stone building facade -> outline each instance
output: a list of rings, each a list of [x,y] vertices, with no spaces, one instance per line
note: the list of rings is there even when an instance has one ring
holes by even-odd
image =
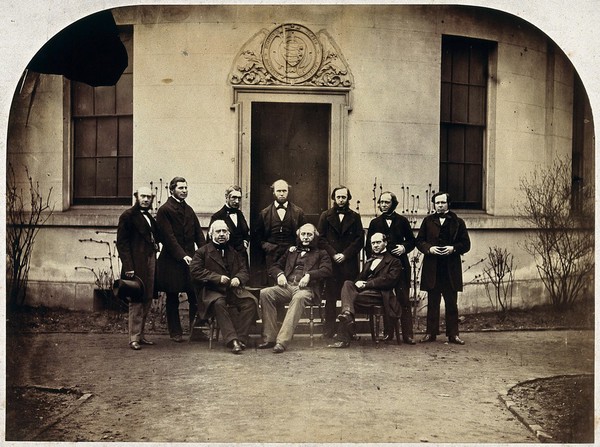
[[[519,180],[540,166],[550,166],[558,157],[573,157],[573,174],[589,185],[595,180],[593,122],[585,90],[567,56],[537,28],[508,14],[488,9],[457,6],[365,5],[209,5],[205,6],[131,6],[111,10],[129,54],[129,65],[116,87],[91,87],[74,83],[61,76],[29,74],[14,97],[8,129],[7,158],[15,167],[25,165],[44,190],[52,187],[56,211],[41,230],[33,252],[28,302],[77,309],[93,309],[93,283],[89,271],[74,270],[78,266],[101,267],[88,257],[103,257],[107,249],[101,244],[80,242],[89,238],[113,241],[119,214],[131,203],[131,193],[137,185],[153,185],[161,202],[167,199],[166,183],[175,175],[186,177],[190,190],[189,201],[205,227],[212,213],[222,206],[224,189],[232,183],[243,186],[243,211],[251,220],[270,198],[269,185],[282,176],[293,185],[291,197],[314,220],[329,204],[329,191],[339,183],[348,186],[366,227],[376,212],[374,198],[382,190],[393,190],[401,200],[399,210],[417,227],[430,208],[431,191],[448,190],[453,194],[454,210],[467,222],[474,248],[464,257],[466,282],[476,279],[489,247],[502,246],[515,255],[515,306],[526,307],[543,302],[545,295],[533,260],[520,244],[529,230],[515,215],[514,206],[520,195]],[[475,312],[490,308],[482,285],[467,285],[459,303],[463,312]]]

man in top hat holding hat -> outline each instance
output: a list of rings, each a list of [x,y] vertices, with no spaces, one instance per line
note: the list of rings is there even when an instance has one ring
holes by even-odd
[[[121,214],[119,219],[116,244],[122,264],[120,287],[120,291],[130,297],[129,310],[129,346],[135,350],[140,350],[142,345],[154,345],[144,337],[144,331],[145,321],[156,293],[155,284],[156,254],[158,247],[158,236],[156,222],[149,213],[154,195],[149,187],[139,187],[134,194],[136,201],[135,205]]]

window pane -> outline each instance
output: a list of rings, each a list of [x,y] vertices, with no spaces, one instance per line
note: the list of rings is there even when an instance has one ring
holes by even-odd
[[[106,197],[115,196],[117,191],[117,158],[97,158],[96,169],[97,167],[96,182],[96,195]]]
[[[96,118],[87,118],[85,119],[76,119],[74,123],[74,153],[75,157],[92,157],[96,155]]]
[[[94,109],[94,92],[93,87],[86,84],[77,82],[72,82],[73,102],[73,113],[75,116],[82,115],[93,115]]]
[[[453,201],[463,201],[464,195],[464,166],[459,164],[449,164],[448,167],[448,180],[447,178],[448,191],[453,199]]]
[[[108,86],[95,87],[95,115],[110,115],[115,114],[116,109],[115,104],[115,86],[106,87]]]
[[[464,127],[460,126],[453,126],[449,129],[448,136],[448,160],[452,162],[464,162],[465,132]]]
[[[98,123],[97,136],[98,134],[97,151],[97,156],[117,156],[118,126],[117,127],[118,122],[117,118],[99,118]]]
[[[119,80],[116,86],[116,113],[121,115],[126,114],[133,114],[133,78],[132,74],[128,74],[124,73]]]
[[[465,83],[465,84],[469,82],[469,49],[464,47],[455,46],[453,50],[452,73],[452,82],[459,83]]]
[[[133,192],[132,187],[132,169],[133,161],[132,157],[123,157],[119,159],[117,169],[118,167],[118,189],[117,194],[121,197],[132,197]]]
[[[96,162],[95,158],[87,158],[85,159],[76,159],[74,167],[74,186],[76,194],[76,197],[91,197],[95,195],[95,181],[94,183],[96,168]]]
[[[477,45],[471,45],[471,54],[469,71],[469,84],[474,85],[484,86],[486,83],[487,50],[481,44]]]
[[[448,138],[449,126],[442,124],[440,131],[440,162],[444,162],[448,160]]]
[[[482,125],[485,123],[485,91],[484,87],[472,86],[469,89],[469,104],[468,123]]]
[[[451,104],[452,106],[451,97],[452,85],[448,83],[442,82],[441,89],[441,120],[447,122],[452,121],[451,114]]]
[[[477,202],[481,203],[482,199],[482,180],[481,167],[477,165],[465,165],[465,196],[464,200],[471,202]]]
[[[467,123],[468,117],[468,86],[454,84],[452,88],[452,109],[451,118],[452,122]]]
[[[483,128],[471,126],[466,126],[465,143],[465,161],[468,163],[473,163],[482,164],[483,160]]]
[[[118,152],[120,156],[127,155],[132,155],[133,153],[132,142],[133,144],[133,126],[132,124],[133,120],[131,116],[127,117],[120,117],[118,120]]]

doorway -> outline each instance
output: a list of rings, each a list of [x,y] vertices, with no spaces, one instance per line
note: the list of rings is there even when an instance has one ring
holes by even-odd
[[[277,179],[285,179],[291,186],[289,200],[302,208],[308,221],[316,226],[321,213],[329,207],[329,175],[331,115],[331,104],[323,103],[309,103],[253,102],[251,109],[250,179],[250,189],[252,193],[250,203],[250,214],[251,224],[256,222],[259,212],[274,199],[269,186]],[[256,273],[265,269],[261,251],[257,244],[251,248],[251,257],[252,271]]]

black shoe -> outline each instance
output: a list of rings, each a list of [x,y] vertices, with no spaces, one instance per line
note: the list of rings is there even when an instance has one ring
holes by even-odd
[[[141,350],[141,348],[140,343],[136,341],[133,341],[129,343],[130,348],[134,350]]]
[[[421,339],[421,343],[431,342],[435,342],[436,341],[436,337],[435,335],[427,334]]]
[[[348,311],[344,311],[338,315],[337,319],[342,323],[346,323],[353,322],[354,320],[354,316]]]
[[[238,340],[239,343],[243,351],[244,350],[245,350],[247,346],[246,343],[245,343],[240,340]]]
[[[381,341],[385,342],[389,342],[393,340],[394,336],[393,334],[387,334],[382,337]]]
[[[257,349],[269,349],[274,347],[275,346],[275,342],[263,342],[257,346]]]
[[[240,343],[237,339],[234,339],[232,342],[232,348],[231,352],[234,354],[240,354],[243,350],[242,346]]]
[[[410,337],[406,337],[402,339],[404,344],[415,345],[416,343],[414,339]]]
[[[173,335],[172,337],[171,335],[171,340],[178,343],[184,342],[183,341],[182,335]]]
[[[155,342],[150,341],[144,338],[142,338],[139,342],[139,344],[144,345],[155,345]]]
[[[457,336],[451,336],[453,337],[448,337],[448,342],[452,344],[464,345],[465,343],[464,341]]]
[[[328,345],[329,348],[347,348],[350,346],[350,342],[346,341],[339,341],[332,344]]]

